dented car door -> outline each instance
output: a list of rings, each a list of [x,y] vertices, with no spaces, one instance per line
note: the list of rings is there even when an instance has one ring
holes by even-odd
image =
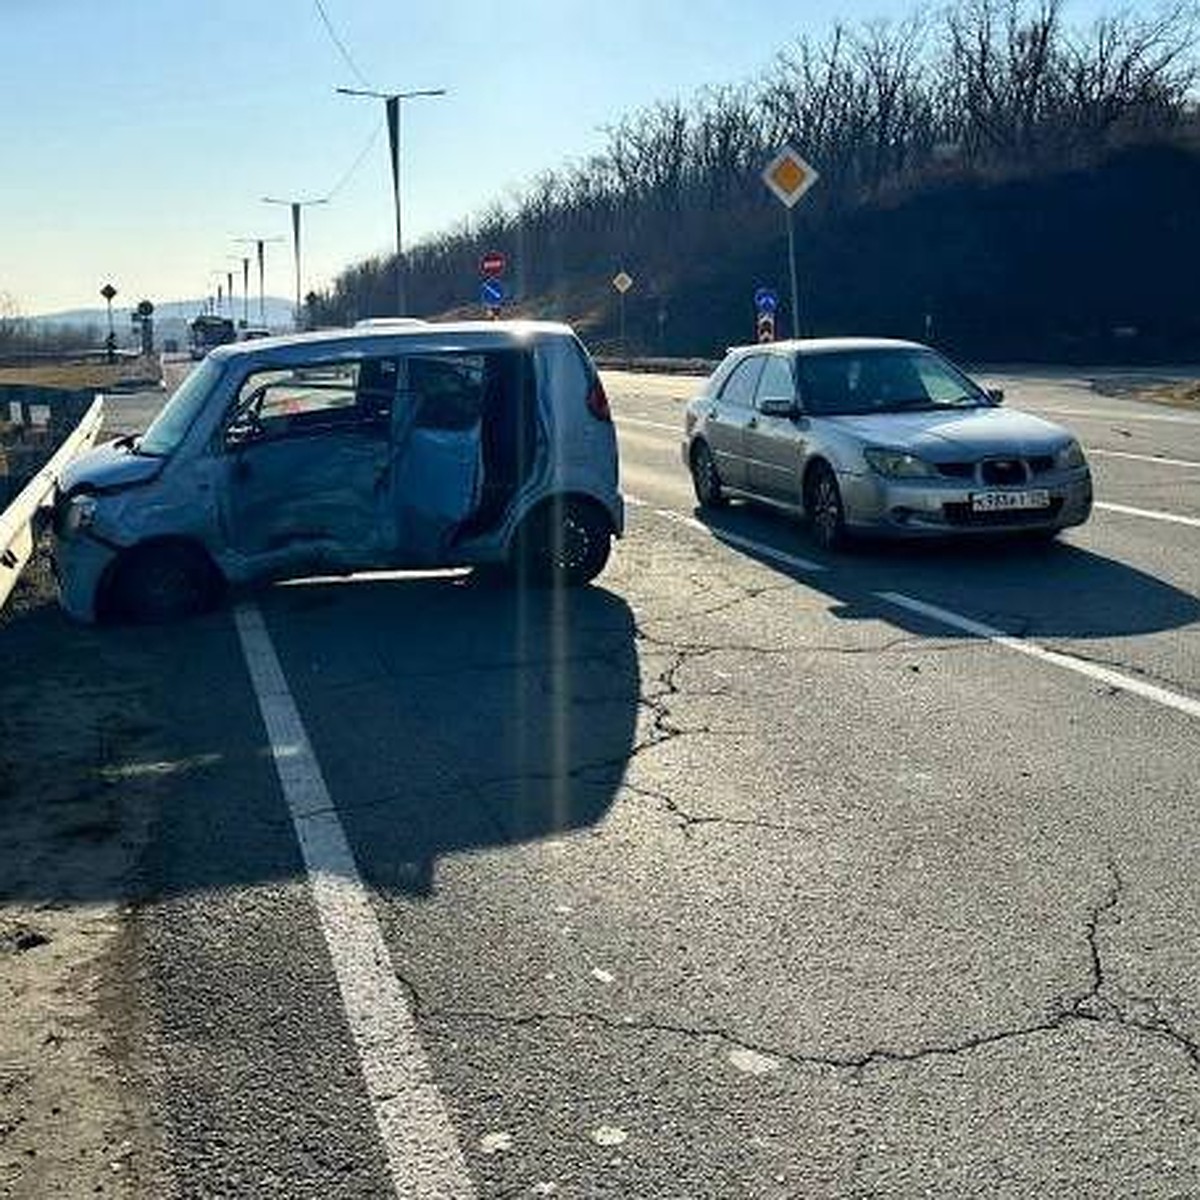
[[[283,575],[309,571],[353,569],[389,561],[395,542],[395,527],[387,500],[390,457],[390,427],[397,377],[395,360],[364,360],[253,371],[243,382],[223,430],[224,463],[221,510],[227,544],[253,575]]]

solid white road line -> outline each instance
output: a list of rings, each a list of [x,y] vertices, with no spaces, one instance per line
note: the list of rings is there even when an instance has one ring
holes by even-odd
[[[254,604],[240,604],[235,610],[235,622],[278,774],[304,858],[321,927],[332,962],[397,1197],[407,1200],[473,1200],[475,1192],[448,1114],[423,1051],[413,1014],[390,960],[388,950],[355,861],[261,615]]]
[[[703,533],[717,540],[749,551],[767,559],[798,570],[808,572],[824,572],[828,568],[823,564],[781,551],[770,546],[728,531],[715,529],[692,517],[669,509],[654,509],[658,515]]]
[[[1183,713],[1200,720],[1200,700],[1169,690],[1107,667],[1085,661],[1026,640],[1008,635],[998,629],[948,610],[896,592],[876,592],[876,597],[884,601],[1040,661],[1060,667]]]
[[[1190,460],[1170,458],[1154,455],[1117,451],[1087,447],[1086,454],[1090,457],[1095,456],[1117,458],[1144,462],[1153,464],[1195,469],[1200,469],[1200,460]]]
[[[1191,517],[1157,510],[1151,510],[1108,502],[1094,501],[1094,507],[1102,510],[1114,512],[1126,515],[1185,525],[1200,528],[1200,518]]]

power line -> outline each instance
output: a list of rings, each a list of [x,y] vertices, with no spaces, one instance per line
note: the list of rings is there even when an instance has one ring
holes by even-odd
[[[330,191],[325,196],[325,200],[331,200],[347,185],[358,170],[376,143],[384,127],[385,122],[382,118],[374,128],[369,138],[351,165]]]
[[[356,78],[366,87],[371,86],[359,68],[335,29],[321,0],[314,0],[315,6],[330,38]]]

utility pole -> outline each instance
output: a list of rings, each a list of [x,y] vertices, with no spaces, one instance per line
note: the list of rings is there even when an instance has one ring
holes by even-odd
[[[260,325],[266,328],[265,301],[265,244],[269,242],[273,243],[283,241],[282,237],[259,238],[238,238],[234,240],[240,243],[252,244],[256,246],[259,278],[259,303]]]
[[[372,98],[384,100],[389,134],[395,208],[397,316],[407,315],[406,272],[403,250],[401,188],[400,165],[400,106],[402,101],[422,97],[442,96],[447,94],[446,89],[427,89],[391,93],[360,89],[336,88],[339,94]]]
[[[287,206],[291,209],[294,245],[295,279],[295,324],[298,331],[302,326],[302,304],[301,231],[301,211],[304,207],[327,204],[328,198],[302,200],[291,200],[262,197],[264,203]]]

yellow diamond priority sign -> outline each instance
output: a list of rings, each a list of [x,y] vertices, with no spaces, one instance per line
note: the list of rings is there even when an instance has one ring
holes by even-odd
[[[771,161],[761,174],[767,186],[785,206],[791,209],[818,180],[820,173],[791,146],[785,146]]]

